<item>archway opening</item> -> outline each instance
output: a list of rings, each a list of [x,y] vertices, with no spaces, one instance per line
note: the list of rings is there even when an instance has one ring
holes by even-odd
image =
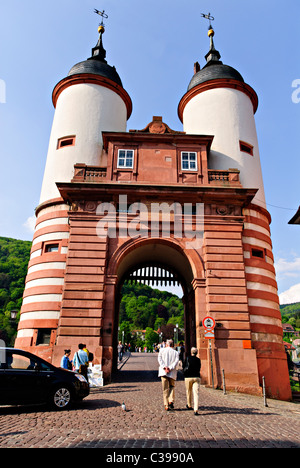
[[[133,342],[137,343],[137,334],[141,334],[139,344],[145,341],[145,332],[151,333],[149,329],[152,329],[155,335],[151,337],[154,344],[158,344],[172,337],[178,345],[182,340],[186,349],[196,345],[195,320],[195,297],[192,285],[193,273],[190,262],[179,245],[171,243],[152,240],[143,242],[128,251],[123,257],[119,264],[117,271],[118,282],[116,291],[114,333],[114,346],[113,369],[116,370],[118,365],[118,356],[117,345],[119,341],[128,344],[128,338],[134,338]],[[132,310],[124,310],[125,302],[130,301],[130,294]],[[124,325],[133,315],[136,321],[132,327],[128,323]],[[148,310],[148,315],[143,317],[144,305]],[[149,338],[147,337],[148,347],[149,351]]]

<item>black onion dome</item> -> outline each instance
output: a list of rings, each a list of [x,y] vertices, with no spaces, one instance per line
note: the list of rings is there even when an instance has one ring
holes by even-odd
[[[244,82],[244,80],[240,73],[231,66],[225,65],[221,62],[219,62],[205,67],[194,75],[189,84],[188,89],[189,90],[196,86],[200,84],[211,80],[220,79],[233,79],[239,81]]]
[[[68,76],[79,74],[92,74],[104,77],[109,79],[113,81],[122,87],[123,87],[122,82],[116,70],[116,68],[111,66],[106,63],[101,61],[95,60],[91,58],[85,61],[80,62],[73,66],[68,74]]]
[[[213,38],[214,36],[214,31],[211,24],[207,35],[210,37],[210,50],[205,56],[207,62],[201,71],[198,63],[196,64],[197,66],[196,72],[192,78],[190,82],[188,87],[188,91],[198,85],[205,82],[217,79],[233,79],[241,82],[245,82],[243,78],[239,72],[231,66],[225,65],[220,60],[221,56],[218,50],[215,49]]]
[[[107,64],[106,57],[106,51],[103,46],[103,36],[105,29],[102,22],[98,29],[99,35],[98,41],[96,45],[92,50],[92,56],[86,60],[78,63],[72,67],[67,76],[71,76],[79,74],[91,74],[101,76],[109,79],[123,87],[122,82],[117,72],[115,67]]]

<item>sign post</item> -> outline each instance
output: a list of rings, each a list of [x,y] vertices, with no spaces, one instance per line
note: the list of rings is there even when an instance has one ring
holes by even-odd
[[[214,339],[215,337],[214,331],[216,324],[215,320],[212,317],[206,316],[203,321],[203,325],[205,329],[204,335],[206,339],[209,339],[209,348],[210,356],[211,372],[212,384],[212,388],[214,388],[213,366],[212,350],[211,339]]]

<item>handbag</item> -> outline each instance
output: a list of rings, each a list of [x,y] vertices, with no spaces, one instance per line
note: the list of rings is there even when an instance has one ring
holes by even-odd
[[[87,373],[87,366],[84,364],[80,364],[78,371],[79,375],[80,374],[86,375]],[[79,353],[75,353],[77,354],[77,358],[79,362],[81,362],[79,357],[78,354]]]
[[[189,359],[187,356],[185,363],[185,365],[183,371],[184,375],[186,375],[188,373],[189,369],[190,361],[189,363]]]

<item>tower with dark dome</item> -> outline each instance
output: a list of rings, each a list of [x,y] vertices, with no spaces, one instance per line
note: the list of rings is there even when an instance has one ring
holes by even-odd
[[[53,90],[52,99],[55,110],[41,192],[39,205],[36,209],[36,222],[20,320],[16,342],[16,346],[34,351],[51,361],[54,345],[57,341],[56,332],[61,314],[63,291],[67,288],[64,281],[70,235],[70,221],[68,215],[71,206],[61,196],[56,183],[70,182],[74,175],[74,165],[79,163],[83,166],[97,167],[106,166],[106,157],[103,153],[103,132],[125,132],[128,119],[132,111],[132,101],[123,87],[120,77],[115,67],[108,64],[103,43],[104,26],[102,22],[98,29],[99,39],[89,58],[73,66],[66,77],[59,82]],[[68,263],[77,263],[75,258]],[[69,322],[67,317],[65,323]]]
[[[225,64],[220,60],[221,56],[214,44],[214,29],[210,26],[208,33],[210,40],[210,51],[205,55],[206,63],[202,70],[197,62],[195,65],[194,74],[188,86],[187,92],[180,101],[178,110],[180,119],[183,123],[185,133],[193,134],[203,134],[214,135],[214,140],[212,145],[209,163],[209,168],[219,170],[231,168],[237,168],[240,172],[240,180],[244,187],[257,187],[258,191],[255,200],[258,205],[265,207],[265,199],[254,113],[257,111],[258,101],[257,94],[250,85],[246,84],[241,74],[234,68]]]
[[[106,52],[103,46],[103,35],[105,31],[103,24],[98,27],[99,37],[97,44],[92,50],[92,55],[86,60],[78,63],[73,66],[66,77],[55,86],[52,97],[55,111],[46,164],[40,200],[41,204],[58,196],[56,182],[68,181],[72,178],[74,164],[79,162],[91,165],[97,165],[101,164],[102,144],[102,131],[125,131],[127,122],[132,112],[132,101],[123,87],[121,79],[115,67],[108,64],[106,60]]]
[[[214,46],[214,31],[211,24],[208,31],[211,46],[205,56],[206,62],[202,70],[197,62],[194,67],[194,74],[179,104],[178,111],[179,117],[187,134],[214,135],[207,163],[210,175],[226,182],[223,171],[238,170],[241,187],[257,191],[251,202],[242,208],[243,226],[240,249],[236,243],[237,233],[233,234],[233,227],[229,228],[223,239],[214,232],[216,227],[207,229],[204,235],[204,256],[207,262],[217,269],[211,271],[212,278],[207,280],[207,293],[206,298],[210,312],[216,320],[227,319],[232,335],[242,333],[245,319],[250,323],[251,348],[256,354],[258,377],[261,386],[263,375],[272,384],[274,393],[289,395],[289,384],[285,388],[284,379],[288,380],[286,366],[286,357],[282,340],[283,334],[270,229],[271,217],[266,208],[264,189],[255,120],[255,115],[258,105],[258,97],[253,88],[246,83],[242,75],[233,67],[223,64],[220,53]],[[231,305],[229,296],[221,296],[221,292],[226,292],[226,285],[228,294],[243,283],[246,287],[247,295],[246,308],[241,298],[231,297],[236,303]],[[230,346],[233,353],[231,357],[229,348],[225,360],[231,360],[232,372],[237,364],[239,349],[247,344],[242,344],[233,339]],[[238,265],[230,262],[237,260],[237,253],[244,257],[244,265],[241,271],[232,271]],[[230,268],[231,272],[219,272],[223,264],[212,261],[221,258],[217,253],[222,253],[224,260],[228,259],[227,267],[224,262],[222,268]],[[226,353],[219,342],[219,356]],[[210,297],[211,290],[216,294]]]

